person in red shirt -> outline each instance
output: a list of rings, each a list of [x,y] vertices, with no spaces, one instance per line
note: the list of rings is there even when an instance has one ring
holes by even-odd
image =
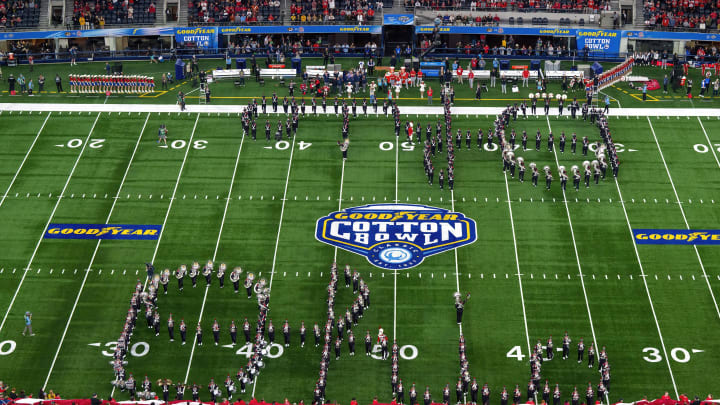
[[[472,90],[473,89],[474,73],[472,69],[470,69],[468,73],[468,76],[469,86]]]
[[[456,72],[458,78],[458,82],[461,84],[463,84],[463,74],[464,70],[463,70],[462,66],[458,65]]]
[[[433,102],[432,96],[433,98],[433,91],[431,87],[428,87],[427,94],[428,101],[428,105],[432,105],[432,100]]]
[[[358,405],[358,403],[354,397],[351,400],[350,405]]]
[[[416,80],[416,73],[413,67],[409,73],[410,81],[409,83],[411,87],[415,87],[417,85]]]

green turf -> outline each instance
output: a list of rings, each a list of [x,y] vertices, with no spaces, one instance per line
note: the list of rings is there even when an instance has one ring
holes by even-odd
[[[57,93],[54,81],[55,74],[62,76],[65,93],[69,91],[68,74],[105,74],[105,62],[88,62],[73,66],[66,64],[36,64],[32,73],[27,65],[6,69],[5,76],[22,74],[35,81],[40,73],[46,77],[45,92],[32,97],[25,95],[9,96],[7,86],[3,86],[0,102],[91,103],[111,103],[176,104],[177,91],[188,93],[187,104],[198,104],[198,93],[188,80],[171,83],[165,93],[161,85],[162,73],[175,72],[172,64],[153,64],[137,61],[125,61],[122,68],[125,74],[149,75],[155,78],[157,92],[153,94],[114,94],[107,98],[99,94],[88,95],[82,94]],[[611,107],[678,108],[712,108],[718,106],[718,97],[713,98],[709,91],[706,98],[698,98],[702,73],[700,69],[691,69],[688,75],[695,83],[693,99],[687,99],[684,88],[674,89],[670,87],[667,95],[660,90],[649,91],[648,101],[642,102],[642,89],[633,89],[621,82],[602,91],[612,99]],[[266,85],[261,86],[250,77],[242,87],[235,86],[232,80],[225,80],[211,84],[213,102],[224,104],[246,104],[254,98],[260,99],[264,94],[269,100],[275,92],[281,99],[288,94],[287,86],[282,86],[278,80],[266,79]],[[504,106],[509,103],[518,103],[528,99],[528,94],[537,92],[533,87],[521,87],[518,93],[502,94],[499,83],[483,94],[482,101],[475,100],[475,90],[469,88],[466,80],[464,84],[455,84],[456,106]],[[664,75],[671,72],[656,67],[635,66],[632,75],[640,75],[655,79],[662,85]],[[426,99],[421,97],[417,87],[401,91],[400,105],[427,105]],[[199,59],[200,69],[208,71],[224,67],[224,59]],[[356,68],[360,59],[354,58],[338,58],[336,62],[345,69]],[[440,83],[438,78],[429,78],[425,81],[435,92],[435,103],[438,104]],[[302,66],[322,65],[322,58],[304,58]],[[583,88],[567,93],[569,98],[576,97],[582,103],[585,97]],[[560,81],[550,81],[547,92],[561,93]],[[576,62],[564,61],[561,68],[569,70]],[[299,82],[296,78],[295,97],[300,98]],[[387,91],[377,91],[381,103]],[[527,65],[527,60],[518,60],[511,63]],[[606,70],[618,64],[603,63]],[[368,97],[368,92],[360,92],[357,97]],[[327,102],[332,105],[333,94]],[[309,106],[311,96],[306,97]],[[385,71],[377,71],[376,76]],[[264,61],[258,65],[263,67]]]
[[[478,242],[457,251],[429,257],[420,267],[396,274],[371,267],[364,258],[338,250],[337,263],[349,263],[360,271],[372,290],[372,305],[356,329],[357,355],[330,361],[328,400],[390,400],[390,364],[364,356],[363,333],[381,326],[402,345],[416,346],[418,358],[400,361],[400,376],[406,384],[429,385],[438,400],[443,384],[455,385],[459,367],[452,293],[458,288],[471,293],[463,323],[471,374],[492,387],[494,401],[503,385],[528,384],[527,345],[552,336],[558,346],[565,330],[574,338],[570,361],[557,358],[543,367],[543,378],[560,384],[565,398],[575,385],[597,384],[598,373],[574,362],[574,345],[580,337],[608,348],[613,374],[610,401],[655,397],[673,389],[693,395],[717,394],[712,366],[720,357],[720,346],[709,337],[720,322],[709,291],[718,294],[718,250],[711,246],[697,248],[708,278],[706,282],[695,249],[685,246],[637,246],[653,306],[651,307],[624,213],[634,228],[684,228],[683,212],[691,229],[718,228],[716,159],[713,152],[697,153],[693,145],[708,144],[701,121],[712,144],[719,141],[717,119],[650,118],[681,204],[678,204],[647,117],[610,117],[613,138],[624,146],[619,184],[624,207],[612,178],[577,192],[568,188],[566,204],[557,182],[550,192],[502,175],[498,152],[458,149],[455,192],[428,186],[421,166],[422,149],[401,145],[396,155],[392,122],[384,118],[360,118],[351,120],[351,148],[344,168],[336,145],[342,121],[334,116],[302,119],[294,145],[270,142],[242,137],[237,116],[197,115],[52,113],[0,209],[3,232],[0,312],[4,315],[21,280],[24,267],[34,258],[0,334],[0,341],[17,341],[16,350],[0,360],[0,374],[8,384],[33,392],[44,384],[67,397],[110,394],[112,373],[103,345],[117,339],[135,281],[144,277],[143,263],[154,258],[157,269],[213,258],[273,280],[270,316],[278,328],[288,318],[293,329],[292,345],[280,357],[269,359],[255,386],[255,396],[271,400],[310,400],[321,355],[310,339],[299,349],[297,331],[302,320],[310,332],[314,322],[323,323],[328,273],[335,251],[312,238],[316,219],[341,207],[396,200],[459,210],[478,222]],[[148,342],[150,350],[144,357],[129,356],[128,370],[139,378],[186,380],[205,385],[212,376],[219,382],[248,362],[238,349],[213,346],[210,326],[216,318],[223,329],[221,344],[229,344],[228,322],[257,318],[257,306],[242,293],[234,295],[230,284],[206,290],[203,280],[179,293],[173,281],[158,303],[163,322],[170,311],[193,331],[201,312],[206,344],[200,347],[169,342],[164,326],[158,338],[140,322],[132,343]],[[114,224],[162,224],[167,219],[161,241],[43,240],[33,254],[52,211],[52,222],[105,223]],[[0,188],[7,189],[47,114],[1,114],[0,121],[12,136],[1,139]],[[564,118],[535,117],[510,123],[519,130],[564,132],[598,138],[591,124]],[[170,128],[170,141],[193,141],[199,148],[158,148],[155,133],[162,122]],[[556,168],[555,155],[543,148],[516,152],[527,161]],[[493,117],[455,117],[453,129],[489,129]],[[33,310],[36,337],[21,337],[23,312]],[[97,118],[90,140],[105,139],[100,148],[67,147],[70,140],[87,138]],[[556,157],[562,166],[580,165],[586,157],[570,154],[569,148]],[[336,307],[339,313],[353,300],[351,292],[341,287]],[[645,348],[658,348],[661,362],[643,360]],[[521,361],[506,354],[517,345],[525,356]],[[436,117],[412,117],[417,124],[435,123]],[[668,367],[652,309],[655,313],[672,372]],[[62,199],[57,199],[78,160]],[[379,143],[389,142],[393,149],[382,151]],[[249,399],[254,386],[240,397]]]

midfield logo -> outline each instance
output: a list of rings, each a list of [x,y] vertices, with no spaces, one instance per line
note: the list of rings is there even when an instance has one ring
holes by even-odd
[[[426,257],[475,242],[477,238],[476,222],[460,213],[440,208],[421,205],[405,204],[374,204],[344,209],[340,211],[331,213],[317,220],[315,236],[321,242],[364,256],[376,267],[393,270],[410,268],[419,265]]]

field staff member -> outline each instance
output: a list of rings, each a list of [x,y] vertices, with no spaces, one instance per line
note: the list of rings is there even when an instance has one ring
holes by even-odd
[[[24,316],[25,327],[22,333],[23,336],[25,336],[27,331],[27,333],[31,336],[35,336],[32,329],[32,313],[28,311],[27,311]]]

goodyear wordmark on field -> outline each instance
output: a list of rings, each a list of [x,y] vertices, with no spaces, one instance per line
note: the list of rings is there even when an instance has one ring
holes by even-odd
[[[316,224],[316,240],[366,257],[370,263],[377,267],[394,270],[411,268],[420,264],[426,257],[475,242],[477,238],[476,222],[461,213],[431,206],[407,204],[375,204],[349,208],[332,213],[319,219]]]
[[[145,240],[157,240],[162,225],[123,225],[95,224],[50,224],[43,238],[50,239],[89,239],[93,240],[104,239]]]
[[[633,233],[636,244],[664,244],[687,245],[720,245],[720,230],[690,230],[682,229],[678,230],[672,229],[633,229]]]

